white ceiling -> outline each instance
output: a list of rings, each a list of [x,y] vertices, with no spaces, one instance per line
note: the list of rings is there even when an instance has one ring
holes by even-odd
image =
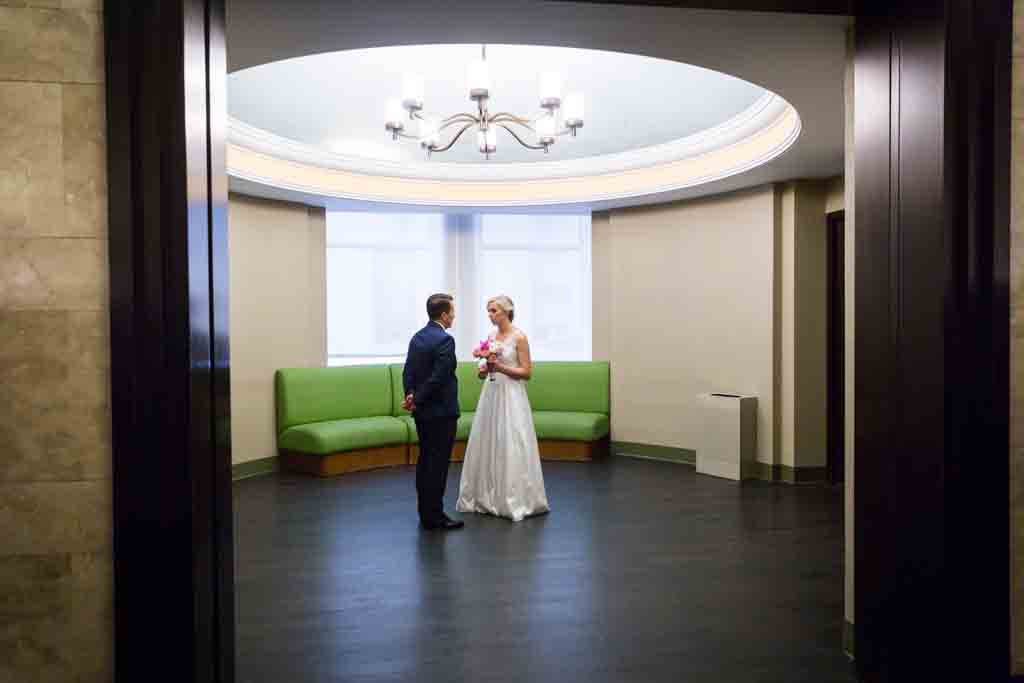
[[[586,123],[576,138],[560,137],[548,154],[523,148],[503,131],[499,131],[498,152],[491,157],[494,163],[550,162],[619,153],[677,140],[718,125],[745,111],[766,94],[763,88],[728,75],[678,62],[622,53],[543,46],[488,45],[487,56],[491,74],[491,112],[506,111],[532,118],[538,115],[538,82],[541,71],[556,70],[563,76],[563,93],[580,92],[586,97]],[[426,155],[414,140],[393,141],[383,126],[386,99],[400,95],[402,74],[411,70],[425,76],[425,112],[443,117],[463,111],[475,111],[465,88],[466,64],[479,57],[479,45],[428,45],[363,49],[312,55],[258,66],[232,73],[228,81],[228,107],[231,118],[276,135],[338,154],[391,161],[422,161]],[[448,152],[434,156],[440,162],[482,163],[485,159],[476,148],[476,136],[467,134]],[[520,131],[532,143],[530,131]]]
[[[447,0],[441,4],[411,0],[365,3],[337,2],[333,0],[228,0],[228,56],[230,72],[297,57],[389,46],[490,44],[563,46],[637,55],[699,66],[736,77],[778,94],[798,110],[801,128],[799,138],[784,154],[757,168],[700,185],[599,204],[595,208],[676,200],[797,178],[824,177],[843,173],[843,93],[848,17],[698,10],[663,7],[515,0],[491,3],[474,0]],[[337,144],[337,114],[316,99],[298,99],[273,91],[278,101],[262,112],[270,126],[290,115],[316,121],[304,134],[316,145]],[[693,126],[715,106],[720,115],[730,104],[709,104],[674,87],[674,78],[663,85],[650,80],[641,87],[659,90],[643,102],[649,122],[658,119],[659,103],[671,97],[674,110],[694,113]],[[376,93],[363,96],[377,106],[368,120],[382,116],[384,93],[398,89],[396,78],[375,78],[372,72],[323,74],[332,93],[355,77],[373,85]],[[606,72],[586,64],[584,70],[560,68],[569,87],[583,77],[598,94],[603,80],[631,84],[636,73],[617,71]],[[588,92],[588,123],[576,141],[559,141],[557,153],[570,154],[572,143],[609,144],[593,133],[599,118],[613,114]],[[464,82],[464,66],[457,69],[451,86],[428,84],[428,103],[447,96],[457,105]],[[287,191],[232,177],[232,189],[269,196],[290,196]],[[635,144],[645,133],[629,130],[616,132],[614,123],[605,129],[622,144]],[[660,135],[671,135],[668,126],[685,124],[664,116]],[[529,79],[522,92],[535,92],[535,80]],[[495,90],[495,104],[505,103],[503,91]],[[231,113],[239,115],[238,102],[228,102]],[[232,78],[232,100],[239,98]],[[388,143],[378,118],[377,129]],[[344,201],[324,198],[322,204]],[[630,113],[640,109],[629,102]],[[318,202],[307,194],[301,200]]]

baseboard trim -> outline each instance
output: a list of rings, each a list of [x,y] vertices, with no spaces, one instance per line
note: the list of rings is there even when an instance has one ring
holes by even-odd
[[[272,456],[267,458],[259,459],[236,464],[232,465],[232,480],[235,481],[263,475],[275,473],[280,469],[278,456]]]
[[[696,450],[677,448],[663,446],[620,441],[612,441],[610,445],[611,454],[618,456],[672,462],[694,466],[696,462]]]
[[[794,467],[786,465],[756,462],[756,477],[762,480],[796,485],[803,484],[817,484],[828,481],[828,471],[826,467]]]
[[[855,660],[855,635],[854,624],[848,620],[844,620],[843,624],[842,641],[842,647],[844,652],[850,660]]]
[[[663,461],[696,466],[696,450],[690,449],[678,448],[624,441],[612,441],[610,449],[613,456],[627,457]],[[826,467],[813,467],[797,468],[786,465],[776,465],[758,462],[753,466],[753,476],[760,480],[790,484],[814,484],[828,481],[828,472]]]

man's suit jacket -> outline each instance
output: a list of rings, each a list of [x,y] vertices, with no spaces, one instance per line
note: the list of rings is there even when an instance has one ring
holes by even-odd
[[[405,395],[412,393],[415,408],[414,417],[418,419],[453,418],[460,416],[458,400],[458,386],[455,372],[457,363],[455,353],[455,341],[440,324],[431,321],[411,338],[403,374]]]

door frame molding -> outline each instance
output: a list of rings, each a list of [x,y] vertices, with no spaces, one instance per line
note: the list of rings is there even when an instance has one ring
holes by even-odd
[[[146,681],[230,683],[234,680],[234,621],[227,281],[226,72],[223,0],[106,0],[104,11],[106,75],[112,438],[114,518],[115,676],[119,683]]]

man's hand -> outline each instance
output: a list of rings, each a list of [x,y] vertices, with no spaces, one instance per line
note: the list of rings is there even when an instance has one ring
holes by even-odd
[[[415,411],[414,397],[412,393],[405,396],[405,398],[402,404],[402,408],[407,411],[411,412]]]

